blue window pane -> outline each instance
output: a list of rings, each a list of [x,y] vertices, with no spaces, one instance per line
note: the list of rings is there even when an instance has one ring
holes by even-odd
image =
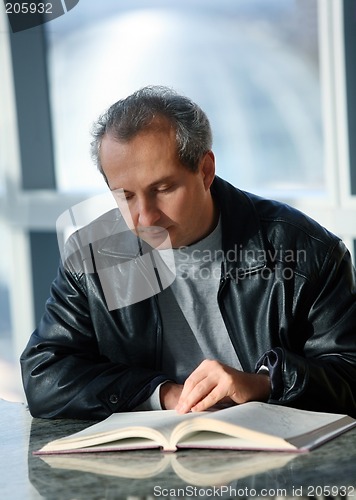
[[[143,0],[97,2],[93,0],[79,3],[71,13],[48,24],[50,78],[55,140],[57,176],[60,190],[92,190],[104,186],[89,157],[90,125],[107,106],[138,88],[150,84],[161,84],[173,87],[197,101],[210,117],[214,134],[214,150],[217,160],[217,172],[241,188],[257,192],[280,195],[322,194],[325,190],[321,101],[319,74],[317,7],[316,0],[196,0],[149,1],[150,7]]]

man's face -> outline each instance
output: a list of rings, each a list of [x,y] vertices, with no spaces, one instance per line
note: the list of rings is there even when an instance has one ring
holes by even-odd
[[[108,134],[103,137],[100,152],[101,164],[111,190],[116,192],[116,199],[127,224],[139,237],[157,247],[166,239],[168,231],[171,246],[175,248],[191,244],[205,237],[213,228],[215,223],[214,206],[209,189],[214,177],[214,156],[210,151],[201,160],[197,172],[190,172],[179,160],[176,150],[175,132],[171,127],[162,126],[152,130],[141,132],[128,142],[118,141]]]

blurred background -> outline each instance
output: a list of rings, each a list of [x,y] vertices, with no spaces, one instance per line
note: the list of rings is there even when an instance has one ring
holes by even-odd
[[[60,215],[74,205],[106,190],[89,154],[91,124],[109,105],[140,87],[151,84],[169,85],[199,103],[211,120],[218,174],[243,189],[287,202],[309,214],[342,238],[354,256],[356,236],[356,150],[355,142],[356,70],[356,2],[352,0],[169,0],[80,0],[76,7],[64,15],[43,25],[12,34],[2,2],[0,6],[0,231],[1,250],[0,269],[0,398],[23,402],[18,358],[41,315],[59,262],[56,222]]]

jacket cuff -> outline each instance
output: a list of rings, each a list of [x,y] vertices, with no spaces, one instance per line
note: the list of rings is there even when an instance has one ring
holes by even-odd
[[[158,396],[159,401],[159,392],[160,386],[164,383],[168,381],[166,375],[158,375],[151,380],[136,394],[134,398],[130,401],[128,411],[137,411],[142,408],[139,406],[144,405],[141,410],[150,409],[159,409],[156,404]],[[144,408],[148,401],[154,402],[155,408]]]
[[[258,361],[255,367],[255,371],[258,372],[263,369],[267,369],[269,373],[270,379],[271,387],[270,400],[278,400],[282,397],[284,384],[283,385],[282,369],[284,357],[283,349],[279,348],[275,348],[266,352]]]

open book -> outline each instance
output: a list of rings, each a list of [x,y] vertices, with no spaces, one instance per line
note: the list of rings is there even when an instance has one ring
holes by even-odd
[[[173,410],[121,413],[114,414],[104,420],[70,436],[52,441],[34,453],[39,454],[56,454],[60,453],[112,451],[157,448],[161,448],[165,451],[175,451],[180,448],[195,448],[292,451],[305,451],[316,447],[356,425],[356,420],[344,415],[314,412],[257,402],[251,402],[212,412],[191,413],[180,415]]]

